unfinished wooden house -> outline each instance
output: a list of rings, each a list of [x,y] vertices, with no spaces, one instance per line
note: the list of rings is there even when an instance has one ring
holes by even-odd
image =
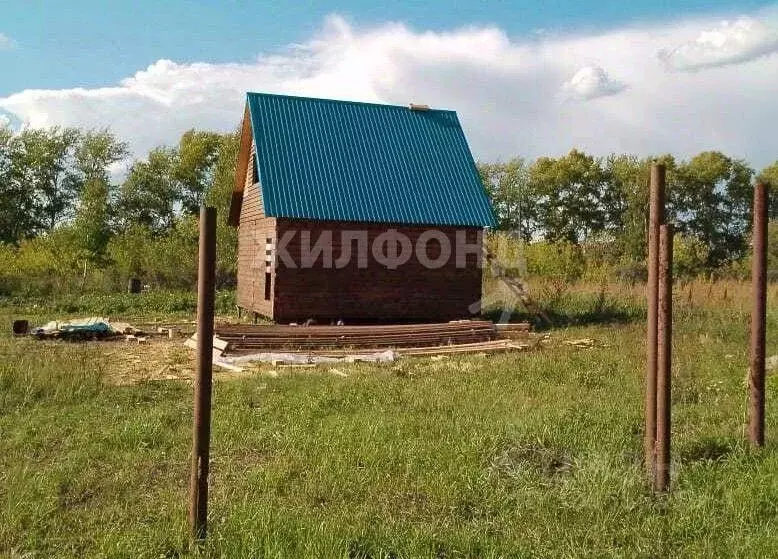
[[[494,226],[494,216],[456,113],[422,106],[395,106],[265,94],[247,93],[235,186],[229,222],[239,228],[237,303],[244,309],[283,323],[313,319],[319,323],[344,322],[441,321],[470,317],[480,311],[481,285],[481,247],[484,228]]]

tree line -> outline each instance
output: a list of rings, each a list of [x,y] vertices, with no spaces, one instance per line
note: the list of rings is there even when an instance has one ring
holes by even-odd
[[[0,128],[0,257],[6,264],[0,274],[0,293],[42,293],[87,289],[107,291],[121,289],[132,276],[159,287],[190,288],[196,279],[197,213],[203,201],[217,207],[220,215],[218,280],[221,286],[229,286],[235,279],[236,232],[226,224],[239,143],[237,134],[192,130],[185,132],[175,146],[161,146],[150,151],[145,158],[128,163],[128,145],[108,130],[84,130],[57,127],[46,129],[26,129],[15,134],[9,128]]]
[[[197,212],[203,201],[217,207],[219,215],[217,276],[220,287],[233,286],[236,276],[237,234],[226,222],[239,146],[238,134],[193,130],[185,132],[175,146],[160,146],[128,164],[128,144],[108,130],[82,130],[74,128],[25,129],[17,133],[0,126],[0,258],[5,264],[0,272],[0,294],[122,289],[131,276],[160,288],[190,288],[196,279]],[[531,256],[530,273],[544,274],[551,261],[565,262],[566,269],[590,260],[613,268],[641,268],[645,259],[649,167],[652,159],[626,155],[597,157],[575,150],[561,157],[479,164],[479,171],[498,218],[498,230],[524,245]],[[667,166],[668,218],[677,224],[679,263],[688,275],[718,273],[741,266],[748,252],[752,188],[757,172],[745,162],[712,150],[682,161],[666,154],[657,159]],[[778,162],[759,172],[758,177],[778,185]],[[770,218],[778,218],[778,199],[771,200]]]
[[[695,255],[697,273],[714,273],[729,268],[747,256],[750,231],[754,180],[759,179],[778,185],[778,162],[758,173],[745,162],[716,151],[703,152],[687,160],[680,160],[670,155],[644,159],[633,155],[612,155],[600,158],[574,150],[560,158],[542,157],[532,162],[518,158],[505,163],[487,163],[479,166],[481,177],[493,203],[500,229],[510,231],[526,242],[542,240],[554,244],[564,244],[586,248],[596,247],[608,262],[639,266],[645,261],[649,178],[651,162],[662,162],[667,168],[667,219],[675,224],[679,235],[679,247]],[[778,218],[778,199],[773,196],[770,206],[770,219]]]

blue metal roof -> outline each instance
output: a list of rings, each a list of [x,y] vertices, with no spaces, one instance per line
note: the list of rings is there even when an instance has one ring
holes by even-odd
[[[257,163],[265,210],[267,216],[306,219],[436,225],[495,226],[495,218],[456,113],[443,110],[412,110],[408,107],[253,93],[248,93],[247,98],[256,149]]]

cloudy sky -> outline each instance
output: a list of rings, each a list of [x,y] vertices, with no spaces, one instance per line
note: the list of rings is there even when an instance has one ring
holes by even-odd
[[[509,2],[465,1],[453,4],[437,1],[388,7],[355,2],[229,2],[138,1],[121,8],[106,8],[103,2],[73,0],[69,2],[0,2],[0,120],[17,127],[63,125],[110,128],[129,141],[138,156],[156,145],[175,142],[182,131],[192,127],[223,130],[235,128],[242,114],[243,96],[246,90],[401,104],[413,102],[457,110],[477,159],[486,160],[562,154],[575,147],[597,154],[627,152],[643,155],[671,152],[681,157],[714,148],[762,167],[778,159],[775,124],[778,120],[778,5],[758,2],[677,2],[671,7],[639,2]]]

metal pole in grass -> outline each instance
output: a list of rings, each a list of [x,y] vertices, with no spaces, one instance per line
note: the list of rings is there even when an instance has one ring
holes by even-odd
[[[658,304],[657,343],[656,412],[656,442],[655,491],[664,492],[669,490],[671,443],[671,403],[672,311],[673,267],[673,225],[661,225],[660,232]]]
[[[648,307],[646,344],[647,350],[647,360],[645,380],[645,421],[644,444],[644,460],[649,478],[653,478],[655,461],[656,423],[656,397],[657,353],[657,306],[660,226],[664,221],[665,183],[666,172],[663,164],[653,163],[651,169],[649,196],[648,261],[647,303]]]
[[[194,386],[193,437],[190,488],[189,522],[193,539],[202,541],[207,535],[207,513],[212,381],[213,340],[215,293],[216,225],[216,208],[202,206],[200,214],[200,222],[198,278],[197,338],[196,375]]]
[[[748,433],[750,444],[759,447],[764,446],[765,419],[765,343],[766,321],[766,271],[767,249],[767,185],[761,182],[756,184],[754,191],[753,214],[752,290],[753,300],[751,323],[749,390],[750,396]]]

